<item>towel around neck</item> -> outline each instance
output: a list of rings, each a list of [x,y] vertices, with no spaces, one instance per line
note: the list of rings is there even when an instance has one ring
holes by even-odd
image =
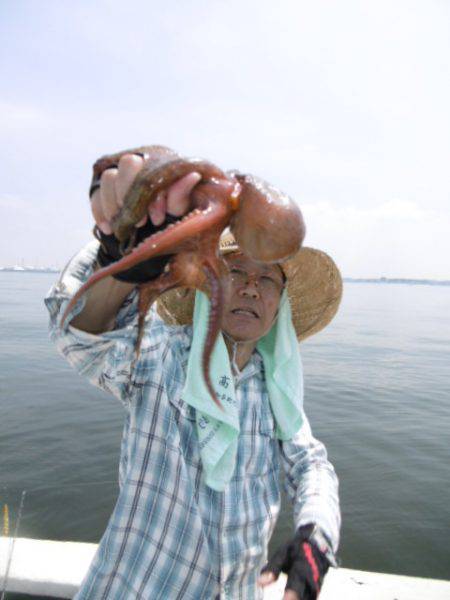
[[[210,361],[210,378],[217,395],[221,395],[221,380],[231,382],[227,389],[226,401],[222,401],[223,411],[214,403],[204,381],[202,370],[202,353],[207,331],[209,308],[209,301],[206,295],[197,290],[193,319],[193,338],[187,368],[186,382],[182,395],[184,401],[196,409],[196,424],[201,458],[207,485],[217,491],[223,491],[233,475],[235,466],[239,432],[239,410],[228,351],[222,333],[218,336]],[[271,408],[277,425],[276,434],[280,440],[289,440],[298,431],[302,424],[303,388],[302,366],[297,340],[291,318],[291,312],[288,298],[285,290],[281,297],[278,315],[270,331],[257,342],[256,348],[263,358],[266,384]]]

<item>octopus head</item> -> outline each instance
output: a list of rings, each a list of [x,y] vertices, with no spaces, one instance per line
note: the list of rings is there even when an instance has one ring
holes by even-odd
[[[284,260],[295,254],[300,248],[304,239],[306,230],[302,214],[297,204],[288,196],[273,186],[261,179],[254,176],[240,174],[233,171],[233,175],[242,186],[239,202],[239,209],[232,218],[230,225],[230,229],[243,253],[256,261],[272,263]]]

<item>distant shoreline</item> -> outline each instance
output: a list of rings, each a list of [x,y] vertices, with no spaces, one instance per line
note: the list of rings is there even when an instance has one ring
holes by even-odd
[[[450,286],[450,280],[415,279],[397,278],[387,278],[383,277],[379,278],[356,278],[344,277],[343,280],[346,283],[365,283],[388,284],[426,285],[439,286]],[[32,268],[10,267],[0,267],[0,272],[29,273],[60,273],[61,269],[51,268]]]
[[[0,267],[0,272],[29,273],[60,273],[62,269],[50,268],[51,267],[45,268],[39,268],[5,267]]]
[[[389,278],[382,277],[380,278],[352,278],[344,277],[343,280],[346,283],[365,283],[388,284],[396,284],[419,285],[446,286],[450,286],[450,280],[440,280],[418,279]]]

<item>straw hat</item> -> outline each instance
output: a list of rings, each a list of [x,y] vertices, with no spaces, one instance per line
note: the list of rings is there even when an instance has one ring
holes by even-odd
[[[303,247],[292,257],[281,264],[286,277],[286,286],[291,308],[293,324],[299,341],[303,340],[321,330],[328,325],[337,312],[342,296],[342,279],[339,271],[333,260],[325,253],[319,250],[307,247]],[[158,312],[165,322],[172,325],[184,325],[192,323],[195,289],[178,288],[160,296],[157,303]],[[220,251],[222,255],[238,251],[239,248],[232,234],[227,230],[222,236],[220,242]]]

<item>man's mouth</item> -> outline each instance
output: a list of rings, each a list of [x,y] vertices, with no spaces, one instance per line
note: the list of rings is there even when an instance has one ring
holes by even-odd
[[[259,319],[259,315],[253,310],[249,308],[237,308],[230,311],[234,314],[239,315],[250,316],[250,317]]]

